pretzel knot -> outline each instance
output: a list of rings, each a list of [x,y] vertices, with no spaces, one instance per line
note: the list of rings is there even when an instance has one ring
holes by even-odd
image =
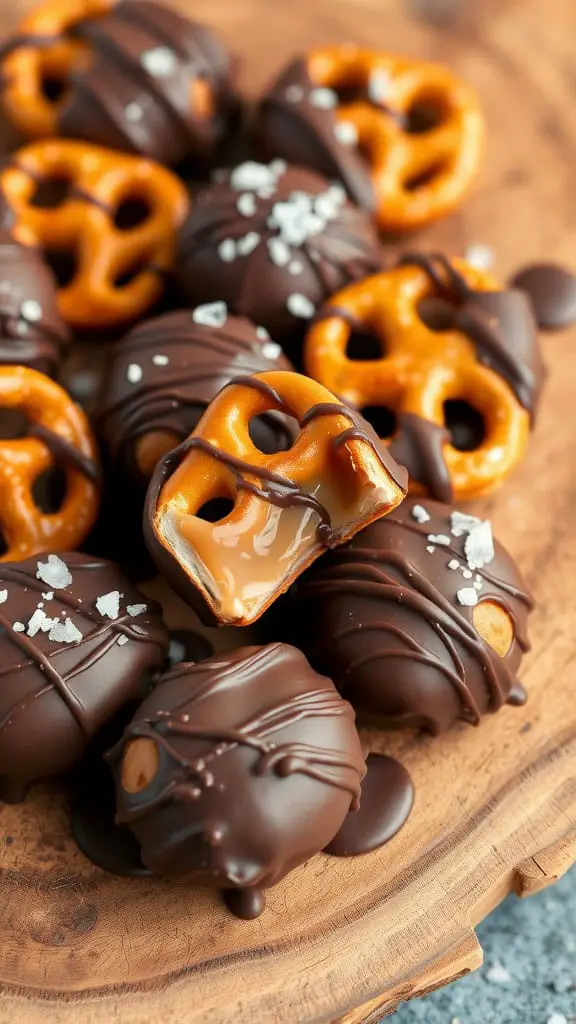
[[[389,512],[404,498],[407,478],[356,411],[338,403],[332,394],[316,382],[289,371],[273,371],[236,379],[213,400],[192,436],[157,465],[148,493],[145,529],[151,552],[171,580],[207,620],[243,624],[253,622],[325,548],[341,544],[373,520]],[[250,422],[271,409],[292,416],[301,427],[290,450],[269,455],[260,452],[250,437]],[[214,499],[225,499],[227,507],[212,515]]]
[[[27,558],[50,549],[73,550],[83,542],[95,521],[99,504],[99,472],[96,460],[96,445],[85,415],[61,387],[38,371],[20,366],[2,366],[0,370],[0,409],[23,412],[28,422],[26,434],[20,437],[0,440],[0,525],[7,549],[0,559],[9,562]],[[34,486],[42,475],[59,465],[64,469],[66,486],[64,497],[57,512],[43,512],[35,501]]]
[[[393,412],[397,428],[388,442],[396,459],[409,468],[413,490],[425,490],[441,500],[470,499],[493,490],[515,466],[523,454],[543,374],[532,315],[524,298],[518,291],[501,291],[492,276],[461,262],[409,254],[404,265],[352,285],[333,297],[307,335],[304,357],[306,372],[356,408],[383,407]],[[453,403],[480,421],[479,437],[461,444],[449,434],[447,417]],[[442,323],[428,325],[423,319],[423,301],[443,297]],[[354,339],[366,341],[367,333],[380,349],[375,358],[352,358]]]
[[[20,25],[18,35],[0,49],[0,60],[5,53],[1,69],[3,106],[6,115],[19,131],[33,139],[58,135],[58,122],[60,113],[68,101],[67,85],[75,72],[85,66],[88,58],[88,48],[82,41],[65,36],[77,23],[104,15],[113,5],[114,0],[52,0],[29,14]]]
[[[16,220],[11,232],[22,243],[35,245],[46,251],[73,257],[75,264],[71,279],[59,289],[59,309],[65,321],[80,327],[108,326],[132,320],[142,313],[160,297],[164,287],[163,275],[173,267],[177,231],[188,211],[188,199],[184,185],[172,172],[149,160],[70,140],[49,140],[33,143],[16,152],[0,174],[0,192]],[[55,206],[38,206],[35,199],[39,186],[56,183],[66,189],[63,199]],[[122,221],[123,215],[130,212],[136,223]]]
[[[336,172],[356,202],[374,211],[379,227],[386,231],[413,231],[454,210],[467,192],[478,169],[483,149],[484,120],[475,92],[443,65],[408,59],[347,44],[315,50],[287,67],[262,99],[257,124],[258,141],[267,157],[280,156],[333,177]]]

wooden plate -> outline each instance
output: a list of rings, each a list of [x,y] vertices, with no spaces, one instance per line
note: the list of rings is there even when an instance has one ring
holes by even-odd
[[[540,603],[531,629],[534,647],[523,674],[531,699],[525,709],[508,709],[476,730],[463,727],[439,741],[410,736],[374,737],[374,744],[402,757],[414,776],[418,796],[410,824],[385,850],[348,862],[317,856],[269,894],[267,912],[254,923],[230,918],[213,893],[144,880],[127,882],[95,870],[74,847],[70,837],[63,795],[52,788],[38,789],[21,807],[0,807],[0,1021],[23,1024],[85,1024],[162,1022],[166,1024],[318,1024],[339,1019],[347,1024],[374,1021],[400,1001],[422,993],[478,966],[482,959],[473,928],[509,891],[534,893],[556,879],[574,859],[576,848],[576,710],[575,689],[576,459],[576,335],[575,331],[543,341],[551,371],[543,408],[527,460],[498,496],[480,509],[493,517],[497,534],[516,555]],[[436,244],[458,253],[471,241],[494,246],[501,274],[529,257],[574,261],[575,210],[572,198],[576,133],[573,116],[573,44],[576,22],[573,0],[555,0],[553,16],[538,0],[445,0],[387,0],[195,0],[193,15],[212,23],[246,57],[245,83],[255,91],[282,61],[305,46],[349,39],[411,54],[447,60],[480,90],[491,128],[487,164],[478,189],[463,211],[417,241],[421,248]],[[448,12],[444,27],[433,27],[412,13],[435,7]],[[11,21],[19,4],[3,1],[4,23]]]

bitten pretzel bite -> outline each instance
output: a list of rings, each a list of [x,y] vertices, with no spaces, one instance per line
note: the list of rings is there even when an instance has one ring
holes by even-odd
[[[99,503],[99,471],[96,459],[96,446],[88,423],[82,411],[59,385],[35,370],[19,366],[0,366],[0,409],[20,411],[28,419],[28,426],[24,436],[0,440],[0,525],[7,548],[0,561],[13,561],[27,558],[53,548],[69,550],[81,545],[95,521]],[[65,471],[66,490],[58,511],[44,513],[36,502],[33,489],[40,476],[56,466],[61,466]]]
[[[384,407],[395,415],[395,427],[390,442],[392,455],[409,470],[412,485],[444,501],[470,499],[492,491],[508,474],[523,455],[544,375],[533,315],[524,294],[515,290],[501,290],[492,276],[459,260],[448,261],[443,256],[408,254],[396,268],[354,284],[332,297],[307,335],[304,360],[307,373],[343,399],[361,409]],[[379,350],[372,359],[350,357],[355,335],[371,336]],[[474,432],[462,439],[456,429],[451,433],[451,418],[455,410],[474,419]],[[441,310],[424,311],[424,301],[442,300]]]
[[[144,526],[147,543],[161,570],[207,621],[245,625],[255,621],[304,569],[327,548],[336,546],[399,504],[406,491],[406,474],[386,452],[367,423],[355,411],[338,403],[332,394],[316,382],[295,373],[274,371],[234,380],[211,403],[192,436],[159,463],[149,486]],[[294,417],[301,428],[290,450],[265,456],[252,442],[249,431],[251,420],[272,409]]]
[[[183,183],[170,171],[151,161],[72,140],[50,140],[33,143],[15,153],[0,174],[0,191],[14,220],[11,232],[22,243],[36,245],[50,253],[72,257],[76,263],[71,278],[59,291],[60,313],[68,323],[80,327],[109,326],[134,320],[159,298],[164,288],[164,274],[173,268],[176,233],[188,210],[188,197]],[[65,191],[58,205],[39,206],[34,202],[38,187],[59,184]]]
[[[344,44],[315,50],[290,64],[276,80],[262,100],[256,123],[257,144],[264,159],[280,157],[331,177],[338,175],[355,201],[374,212],[380,228],[389,231],[411,231],[453,211],[463,199],[477,172],[483,150],[484,120],[474,91],[444,66]]]

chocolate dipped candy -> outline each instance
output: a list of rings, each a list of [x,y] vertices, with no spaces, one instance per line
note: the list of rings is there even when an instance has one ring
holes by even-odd
[[[345,546],[331,552],[293,589],[291,611],[295,635],[315,667],[329,675],[358,711],[394,728],[409,727],[424,728],[436,735],[445,731],[458,719],[477,725],[484,714],[497,711],[506,703],[522,703],[526,695],[516,676],[523,654],[528,650],[527,621],[533,604],[513,559],[492,536],[490,523],[429,500],[418,503],[410,499],[391,515],[361,532]]]
[[[70,344],[70,334],[58,311],[55,281],[49,269],[35,249],[20,244],[12,238],[8,231],[0,229],[0,364],[14,364],[28,366],[50,376],[54,375]]]
[[[124,704],[145,694],[152,673],[161,669],[168,646],[168,636],[157,607],[130,584],[115,564],[70,551],[0,565],[0,775],[0,799],[13,803],[23,799],[31,783],[71,770],[97,732]]]
[[[329,391],[305,376],[283,371],[272,371],[249,377],[239,377],[221,391],[207,409],[193,435],[159,462],[149,483],[144,520],[145,541],[162,574],[197,611],[205,623],[247,625],[257,620],[271,603],[325,550],[342,543],[370,522],[395,508],[405,495],[408,474],[396,464],[358,412],[339,403]],[[273,410],[293,418],[300,428],[290,450],[266,455],[258,449],[250,435],[251,420]]]
[[[180,235],[178,270],[183,291],[193,303],[223,299],[232,311],[264,326],[275,340],[285,346],[297,342],[302,331],[324,300],[341,287],[380,268],[379,241],[367,215],[347,200],[342,184],[332,184],[317,174],[277,161],[267,165],[247,161],[230,172],[220,172],[217,183],[200,193]]]
[[[190,157],[211,164],[226,133],[231,112],[236,106],[230,57],[213,31],[169,6],[148,0],[121,0],[103,17],[80,22],[73,34],[87,44],[91,57],[86,67],[79,67],[71,79],[67,101],[59,111],[58,130],[61,135],[85,139],[104,146],[142,155],[168,166],[173,166]]]
[[[351,808],[358,805],[365,764],[351,706],[339,696],[331,681],[313,672],[301,651],[288,645],[274,644],[262,648],[248,647],[195,664],[181,664],[164,675],[136,713],[119,744],[109,756],[116,775],[118,823],[129,827],[140,843],[143,864],[162,877],[177,882],[194,882],[225,890],[230,910],[242,917],[256,917],[264,907],[264,890],[276,884],[291,870],[324,848],[337,833]]]
[[[224,302],[201,305],[195,309],[169,313],[141,324],[133,330],[113,349],[98,420],[100,430],[107,444],[115,467],[127,473],[138,485],[148,480],[159,460],[192,433],[206,408],[219,391],[235,377],[274,369],[290,371],[291,365],[263,328],[255,326],[245,318],[229,316]],[[264,451],[284,450],[291,445],[292,433],[287,419],[273,412],[255,421],[254,431],[257,442]]]

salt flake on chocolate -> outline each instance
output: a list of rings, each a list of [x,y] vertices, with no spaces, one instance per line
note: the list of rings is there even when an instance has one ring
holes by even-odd
[[[294,316],[305,319],[309,319],[314,315],[316,308],[312,302],[305,296],[299,293],[293,293],[287,297],[286,305],[289,312]]]
[[[135,363],[131,363],[128,367],[126,373],[126,377],[129,383],[135,384],[141,381],[143,374],[142,367]]]
[[[303,87],[295,83],[288,86],[285,91],[284,95],[287,100],[292,103],[298,103],[303,100],[305,95]]]
[[[39,322],[42,318],[42,307],[36,300],[30,299],[26,299],[22,304],[20,308],[20,315],[26,320],[30,322]]]
[[[429,542],[443,546],[450,546],[450,537],[444,534],[437,534],[439,535],[430,534],[427,538]]]
[[[169,364],[169,359],[166,355],[160,354],[154,354],[152,359],[153,364],[157,366],[165,366]]]
[[[260,235],[256,232],[249,232],[248,234],[238,240],[236,244],[236,248],[238,255],[243,256],[249,255],[256,248],[260,241]]]
[[[468,532],[477,526],[481,524],[482,521],[477,517],[457,511],[451,513],[451,531],[454,536],[460,536]]]
[[[338,141],[344,145],[353,147],[358,144],[358,132],[356,127],[352,122],[346,121],[338,121],[334,128],[334,133]]]
[[[47,562],[38,561],[37,568],[36,577],[49,586],[57,590],[67,588],[72,582],[72,574],[63,560],[56,555],[50,553]]]
[[[6,602],[8,596],[8,592],[7,589],[2,589],[4,590],[0,590],[0,604],[2,604]]]
[[[252,161],[246,161],[233,170],[229,178],[230,185],[234,190],[258,192],[262,189],[267,190],[275,190],[276,186],[277,173],[272,167]]]
[[[242,216],[249,217],[253,216],[256,212],[256,202],[253,193],[244,193],[238,197],[236,206],[238,211]]]
[[[70,618],[66,618],[64,622],[55,621],[49,633],[49,640],[61,643],[74,643],[79,642],[83,639],[83,635]]]
[[[226,238],[220,242],[217,248],[218,255],[222,261],[228,263],[233,262],[236,256],[236,244],[232,238]]]
[[[276,266],[281,267],[288,265],[291,258],[291,253],[287,244],[280,237],[272,237],[268,240],[267,244],[271,260]]]
[[[175,71],[177,64],[176,56],[172,50],[166,46],[161,46],[143,52],[140,57],[140,62],[143,68],[151,75],[155,77],[167,77]]]
[[[466,587],[457,591],[457,599],[462,606],[471,607],[475,606],[478,601],[478,597],[476,589],[473,587]]]
[[[100,615],[105,616],[111,619],[116,619],[119,613],[120,595],[119,591],[115,590],[98,597],[95,603],[96,608]]]
[[[125,635],[123,634],[118,637],[117,641],[117,645],[122,646],[128,643],[129,638]]]
[[[261,350],[261,353],[264,358],[272,361],[276,360],[281,354],[282,350],[280,345],[270,340],[264,343]]]
[[[320,109],[332,109],[338,105],[338,97],[335,91],[329,88],[323,87],[319,87],[312,90],[309,95],[309,102],[314,106]]]
[[[32,615],[28,622],[26,631],[28,636],[32,638],[39,632],[49,632],[58,621],[56,618],[49,617],[41,608],[37,608]]]
[[[24,632],[26,627],[25,628],[25,624],[19,621],[15,621],[12,626],[13,631],[18,632]]]
[[[136,603],[138,604],[127,605],[126,609],[129,616],[135,617],[146,612],[148,606],[144,603]]]
[[[481,568],[492,561],[494,557],[494,545],[491,525],[490,521],[486,520],[473,528],[469,532],[465,542],[464,549],[469,568],[473,570]]]
[[[217,327],[222,327],[226,322],[228,314],[227,307],[225,303],[221,301],[200,305],[192,313],[192,319],[194,323],[204,326]]]
[[[258,326],[256,329],[256,336],[262,340],[266,340],[270,339],[270,335],[266,328],[262,326]]]
[[[422,505],[416,504],[412,508],[410,513],[413,519],[417,522],[421,524],[428,522],[431,518],[427,510]]]

